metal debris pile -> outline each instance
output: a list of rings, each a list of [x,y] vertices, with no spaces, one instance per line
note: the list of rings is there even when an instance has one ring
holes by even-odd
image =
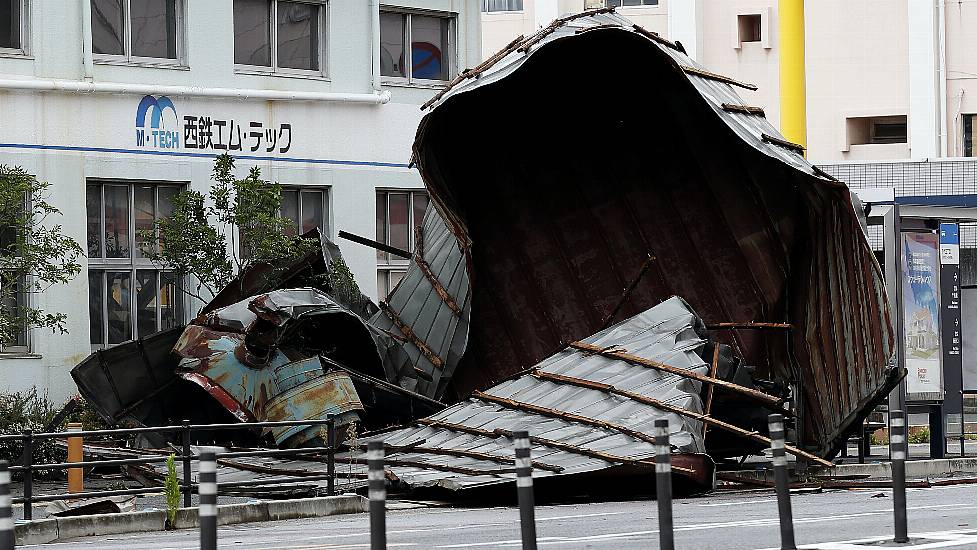
[[[526,428],[532,433],[541,489],[576,487],[615,490],[648,473],[653,419],[669,418],[676,476],[693,492],[714,487],[714,462],[758,453],[767,445],[765,416],[772,410],[788,415],[795,455],[809,462],[825,462],[903,375],[889,364],[895,340],[881,276],[847,187],[806,162],[801,147],[783,140],[758,107],[747,105],[733,88],[756,88],[707,70],[688,57],[681,47],[605,9],[562,18],[529,37],[521,37],[474,69],[464,71],[430,102],[417,133],[413,157],[433,201],[417,231],[415,251],[395,251],[410,260],[409,270],[387,301],[375,306],[358,292],[321,283],[340,251],[325,238],[320,252],[283,267],[284,276],[270,288],[258,273],[246,273],[216,297],[189,326],[98,352],[72,371],[81,391],[112,423],[156,425],[183,419],[242,422],[235,444],[313,445],[315,431],[247,432],[247,421],[320,418],[329,413],[373,432],[346,442],[351,473],[361,464],[363,442],[377,438],[389,445],[389,476],[413,489],[488,490],[513,480],[509,433]]]

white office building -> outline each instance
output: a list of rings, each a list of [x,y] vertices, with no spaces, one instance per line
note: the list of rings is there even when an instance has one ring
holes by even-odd
[[[89,254],[81,274],[69,284],[29,297],[37,308],[68,313],[67,335],[40,330],[25,331],[18,345],[0,350],[0,393],[36,387],[58,401],[75,392],[68,371],[92,351],[185,322],[197,310],[174,290],[174,277],[140,256],[136,234],[171,209],[170,198],[182,188],[208,191],[214,156],[226,152],[236,157],[241,177],[253,166],[284,187],[283,212],[300,232],[317,226],[334,241],[340,229],[409,249],[413,225],[427,204],[420,176],[408,166],[421,105],[460,70],[480,61],[479,0],[0,0],[0,165],[21,166],[52,186],[50,201],[64,213],[56,222]],[[375,250],[346,241],[338,243],[364,293],[381,298],[399,279],[407,264],[379,257]]]

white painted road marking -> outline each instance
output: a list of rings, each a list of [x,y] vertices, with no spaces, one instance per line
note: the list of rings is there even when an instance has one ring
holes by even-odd
[[[977,544],[977,531],[969,530],[953,530],[922,533],[909,533],[909,539],[933,540],[922,544],[913,544],[905,547],[914,550],[921,550]],[[799,549],[810,550],[866,550],[870,547],[876,547],[879,542],[891,540],[892,534],[880,536],[842,541],[818,543],[807,545],[800,545]],[[763,549],[764,550],[779,550],[779,547]]]

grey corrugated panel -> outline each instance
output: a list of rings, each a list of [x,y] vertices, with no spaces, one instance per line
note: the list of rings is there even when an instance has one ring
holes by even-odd
[[[485,393],[624,426],[650,436],[655,418],[669,418],[672,444],[681,453],[700,453],[704,451],[701,423],[622,397],[596,390],[542,380],[528,374],[487,389]],[[612,429],[587,425],[570,419],[551,417],[507,408],[473,397],[432,416],[431,420],[486,430],[528,430],[531,435],[632,459],[648,459],[654,456],[653,444]],[[645,312],[590,337],[584,341],[600,347],[620,346],[637,356],[705,374],[709,367],[700,355],[705,342],[699,332],[705,331],[702,322],[682,299],[675,297]],[[700,384],[686,378],[599,355],[590,355],[572,350],[564,350],[536,365],[539,371],[611,384],[617,388],[664,401],[697,412],[701,412]],[[397,446],[423,441],[422,447],[474,451],[504,457],[513,456],[512,442],[504,437],[493,438],[460,432],[435,426],[417,426],[398,430],[369,438]],[[412,486],[439,485],[456,489],[501,482],[513,478],[513,474],[469,475],[410,466],[390,465],[389,470]],[[561,474],[539,469],[534,474],[538,476],[578,474],[610,467],[612,462],[559,449],[536,445],[532,457],[540,463],[565,468]],[[463,457],[446,457],[407,450],[389,454],[390,460],[406,460],[478,470],[495,470],[505,466],[493,461]]]

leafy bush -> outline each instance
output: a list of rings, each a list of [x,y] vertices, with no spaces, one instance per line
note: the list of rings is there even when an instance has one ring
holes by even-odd
[[[930,442],[930,432],[929,428],[924,426],[925,427],[910,427],[907,440],[911,444],[926,443]]]
[[[870,441],[872,445],[886,445],[889,443],[888,430],[883,428],[884,429],[877,430],[871,433]]]
[[[0,394],[0,434],[19,434],[29,429],[39,433],[52,421],[58,410],[48,399],[46,394],[40,396],[35,389],[28,392]],[[34,441],[33,459],[35,463],[46,462],[63,462],[66,458],[66,449],[51,439]],[[0,441],[0,459],[13,463],[19,463],[24,450],[23,440]],[[65,474],[61,472],[40,471],[34,477],[60,477]]]
[[[167,509],[167,523],[170,528],[174,526],[177,511],[180,505],[180,500],[181,496],[179,482],[177,475],[175,463],[175,455],[171,453],[167,459],[167,473],[164,484]]]

